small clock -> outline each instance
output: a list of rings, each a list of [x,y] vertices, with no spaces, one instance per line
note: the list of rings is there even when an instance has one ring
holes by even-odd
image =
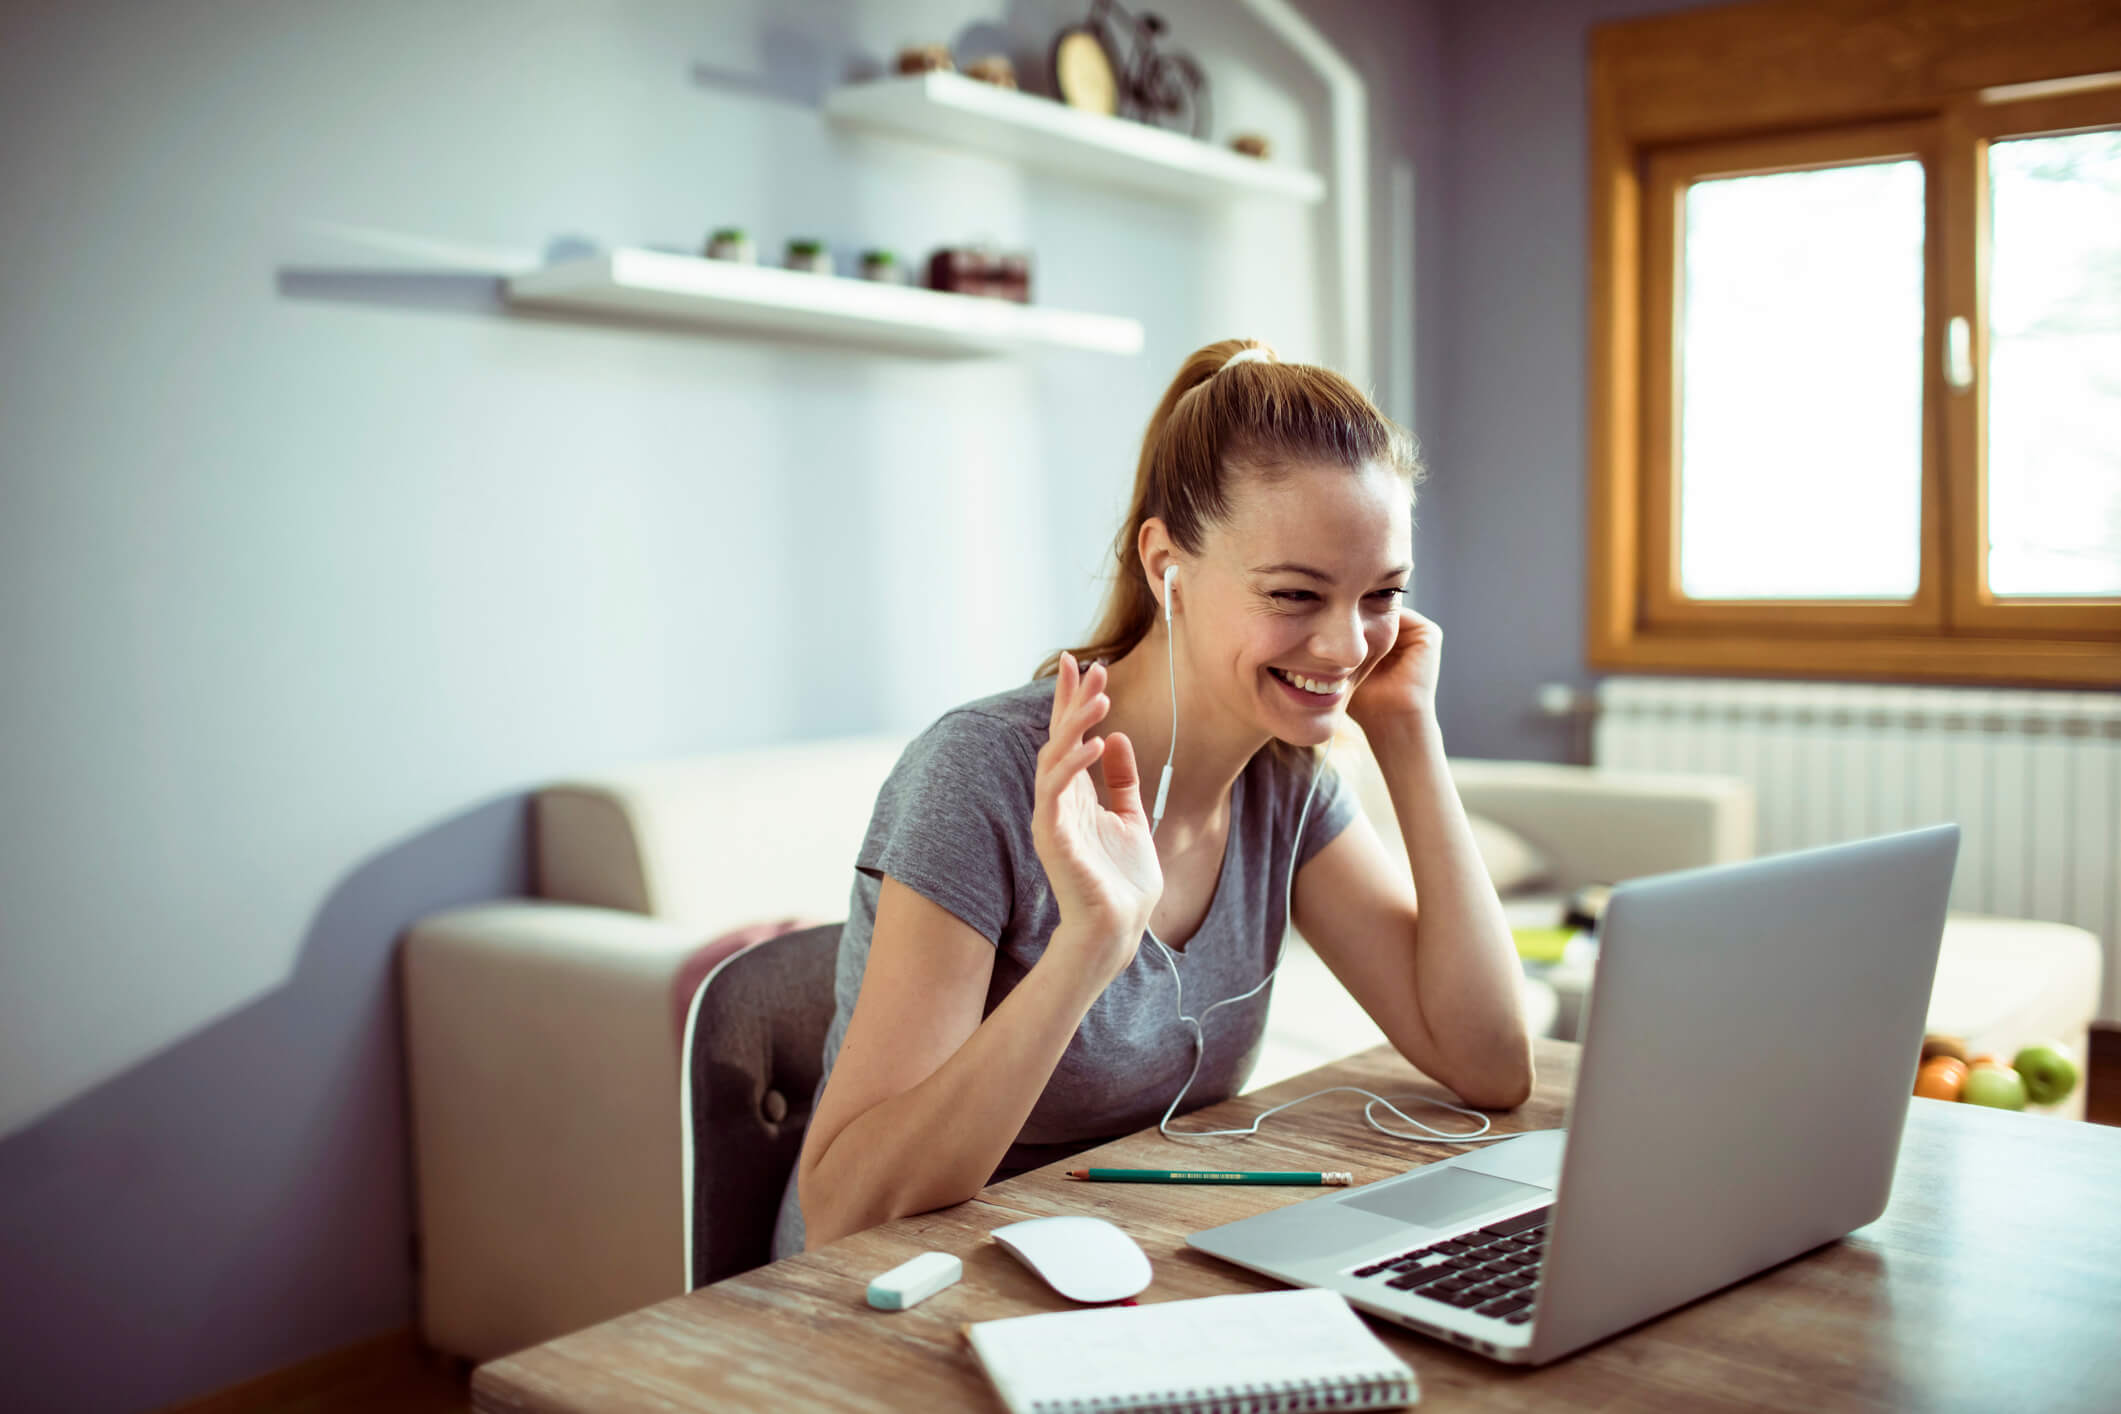
[[[1119,86],[1113,61],[1100,35],[1090,27],[1077,27],[1063,31],[1056,39],[1052,53],[1052,65],[1057,88],[1062,98],[1069,106],[1109,116],[1117,115]]]

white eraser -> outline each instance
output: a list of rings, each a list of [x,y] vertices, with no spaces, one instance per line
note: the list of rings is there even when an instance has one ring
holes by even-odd
[[[867,1289],[867,1300],[872,1307],[883,1310],[898,1310],[910,1307],[959,1280],[962,1274],[962,1264],[958,1256],[932,1250],[915,1257],[872,1280]]]

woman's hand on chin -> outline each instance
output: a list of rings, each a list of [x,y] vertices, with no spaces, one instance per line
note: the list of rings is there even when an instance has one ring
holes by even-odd
[[[1433,718],[1441,648],[1442,631],[1438,625],[1412,609],[1401,604],[1393,645],[1352,691],[1346,713],[1369,736],[1374,726],[1398,718]]]

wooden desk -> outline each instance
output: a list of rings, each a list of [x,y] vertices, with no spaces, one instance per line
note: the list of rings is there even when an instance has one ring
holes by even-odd
[[[1850,1236],[1536,1371],[1504,1366],[1374,1319],[1369,1326],[1418,1370],[1422,1409],[1959,1409],[1984,1411],[2121,1409],[2121,1129],[1916,1099],[1887,1214]],[[1278,1288],[1278,1284],[1185,1247],[1184,1234],[1318,1194],[1318,1190],[1260,1186],[1081,1184],[1059,1176],[1069,1166],[1194,1167],[1208,1161],[1254,1169],[1351,1169],[1362,1184],[1459,1151],[1461,1146],[1408,1144],[1369,1129],[1357,1094],[1318,1098],[1266,1121],[1259,1137],[1178,1143],[1148,1131],[994,1186],[968,1204],[896,1221],[480,1367],[472,1381],[475,1408],[488,1411],[877,1410],[1001,1410],[1001,1404],[958,1332],[962,1322],[1073,1308],[985,1235],[994,1227],[1029,1217],[1084,1212],[1106,1216],[1138,1239],[1156,1268],[1143,1303]],[[1333,1084],[1450,1096],[1384,1045],[1173,1121],[1183,1130],[1241,1126],[1272,1105]],[[964,1279],[907,1312],[877,1313],[864,1302],[868,1278],[931,1248],[962,1256]],[[1537,1094],[1517,1111],[1492,1117],[1499,1131],[1563,1124],[1578,1047],[1541,1039]],[[1466,1122],[1445,1110],[1408,1108],[1440,1129]]]

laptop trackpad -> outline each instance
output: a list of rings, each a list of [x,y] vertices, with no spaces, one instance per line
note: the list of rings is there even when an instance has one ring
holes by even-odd
[[[1378,1187],[1375,1191],[1347,1198],[1340,1206],[1359,1208],[1427,1228],[1444,1228],[1493,1209],[1547,1193],[1548,1189],[1453,1166]]]
[[[1222,1242],[1194,1243],[1212,1252],[1238,1254],[1246,1262],[1290,1262],[1323,1258],[1359,1247],[1372,1247],[1402,1234],[1402,1226],[1381,1218],[1353,1211],[1343,1202],[1302,1202],[1210,1231],[1215,1235],[1228,1234]],[[1198,1239],[1211,1234],[1194,1234]]]

